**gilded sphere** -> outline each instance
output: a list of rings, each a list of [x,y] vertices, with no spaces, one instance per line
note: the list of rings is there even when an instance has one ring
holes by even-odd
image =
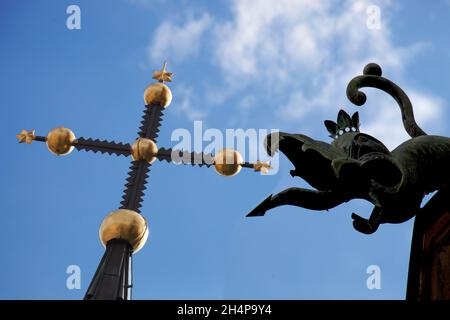
[[[156,157],[158,150],[157,146],[152,140],[144,138],[139,138],[132,144],[131,149],[131,155],[133,160],[144,160],[150,163],[153,163],[156,159]]]
[[[102,243],[106,248],[107,242],[113,239],[124,239],[132,246],[134,254],[135,253],[140,250],[146,242],[149,233],[146,219],[143,216],[132,210],[124,209],[119,209],[108,214],[104,219],[99,230],[99,236]]]
[[[217,173],[223,176],[233,176],[239,173],[242,168],[241,164],[243,163],[243,159],[239,152],[232,149],[223,149],[216,154],[214,158],[214,165]]]
[[[171,103],[172,99],[172,94],[170,88],[165,85],[165,84],[159,82],[151,84],[147,87],[144,93],[144,101],[146,105],[150,105],[156,103],[160,104],[161,106],[165,108]]]
[[[66,155],[70,153],[74,148],[72,144],[75,139],[76,139],[74,133],[70,129],[62,127],[58,127],[53,129],[47,134],[46,141],[47,146],[50,151],[56,155]]]

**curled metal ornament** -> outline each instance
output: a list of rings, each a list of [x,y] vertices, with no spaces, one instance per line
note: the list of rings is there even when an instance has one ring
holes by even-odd
[[[401,111],[403,124],[405,129],[410,136],[413,137],[421,136],[426,134],[416,123],[414,116],[412,104],[409,98],[406,94],[400,87],[390,80],[382,76],[382,69],[378,64],[370,63],[365,66],[363,71],[363,75],[357,76],[352,79],[347,86],[346,93],[349,100],[356,105],[360,106],[366,103],[367,98],[364,92],[360,91],[361,88],[368,87],[376,88],[385,92],[392,96],[395,99],[399,106]]]

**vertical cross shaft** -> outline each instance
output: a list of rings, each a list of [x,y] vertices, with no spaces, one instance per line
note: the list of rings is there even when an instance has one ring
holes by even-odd
[[[156,92],[161,96],[157,99],[152,98],[145,107],[143,118],[138,136],[135,152],[128,176],[124,194],[120,209],[131,210],[131,212],[140,213],[140,209],[152,161],[147,157],[141,157],[146,150],[141,150],[141,144],[147,143],[156,148],[156,143],[162,119],[164,109],[171,100],[171,92],[162,82],[155,85],[162,93],[152,91],[152,85],[147,90],[154,96]],[[98,300],[109,299],[119,299],[126,300],[131,298],[131,291],[132,287],[131,278],[131,258],[133,250],[129,243],[124,240],[112,239],[107,242],[106,251],[99,265],[86,294],[85,299],[94,299]],[[165,64],[160,78],[164,80],[165,72]],[[145,221],[145,232],[148,232],[147,225]],[[153,157],[156,156],[156,150],[154,153],[149,155]],[[145,238],[148,236],[144,233],[141,238]]]
[[[131,278],[132,248],[129,243],[125,240],[112,239],[106,243],[106,250],[84,298],[90,300],[118,299],[125,300],[130,299],[132,286]],[[125,209],[140,213],[140,209],[151,164],[144,159],[140,160],[137,159],[132,162],[126,181],[124,194],[120,209]],[[146,105],[138,139],[150,139],[156,143],[163,112],[163,107],[159,104]]]

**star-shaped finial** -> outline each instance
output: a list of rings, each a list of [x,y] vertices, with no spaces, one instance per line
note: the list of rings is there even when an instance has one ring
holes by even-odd
[[[264,174],[267,174],[270,169],[272,169],[272,168],[269,163],[265,162],[262,162],[258,160],[257,162],[253,164],[253,167],[256,172],[260,172]]]
[[[153,76],[152,78],[159,81],[160,82],[170,82],[172,81],[172,77],[171,79],[173,73],[169,72],[166,71],[166,68],[167,62],[164,62],[163,67],[161,71],[155,71],[153,72]]]
[[[24,130],[22,129],[20,133],[15,136],[19,139],[19,143],[24,143],[31,144],[32,142],[35,138],[35,130],[29,130],[31,131]]]

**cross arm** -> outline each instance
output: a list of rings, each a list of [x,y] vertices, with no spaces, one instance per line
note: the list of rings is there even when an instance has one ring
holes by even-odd
[[[27,131],[23,130],[17,136],[20,143],[25,142],[29,144],[33,141],[46,142],[49,150],[58,155],[68,154],[74,148],[80,151],[88,151],[112,154],[128,157],[133,154],[133,160],[145,161],[152,162],[155,158],[161,161],[172,162],[195,166],[204,166],[209,167],[213,165],[217,168],[217,158],[222,159],[226,153],[231,152],[231,158],[235,159],[233,165],[244,168],[252,168],[256,171],[261,171],[265,173],[270,169],[270,164],[258,161],[255,163],[246,162],[239,160],[240,156],[237,152],[230,150],[223,150],[221,155],[214,155],[210,153],[196,152],[192,152],[168,148],[161,148],[157,149],[156,145],[148,136],[155,138],[157,137],[158,127],[162,113],[162,109],[155,106],[147,106],[140,134],[140,138],[133,143],[133,145],[119,142],[80,137],[77,140],[71,130],[66,128],[56,128],[49,132],[48,136],[36,136],[34,130]],[[141,152],[149,154],[144,148],[154,145],[155,150],[150,152],[150,159],[141,158]],[[148,111],[155,107],[156,113],[152,113]],[[155,117],[159,119],[155,123]],[[145,126],[151,123],[154,125]],[[144,149],[140,148],[141,144]],[[145,140],[142,144],[142,139]]]
[[[55,128],[46,136],[39,136],[35,135],[35,130],[28,131],[24,130],[16,136],[18,137],[20,143],[25,142],[29,144],[33,141],[46,142],[51,151],[56,154],[61,155],[69,153],[73,147],[79,151],[91,151],[95,153],[99,152],[104,153],[127,156],[131,155],[131,145],[118,142],[80,137],[81,138],[76,139],[71,131],[66,128]]]
[[[131,144],[118,143],[113,141],[109,141],[96,139],[94,140],[90,138],[86,139],[81,137],[77,139],[71,144],[79,151],[91,151],[95,153],[100,152],[102,153],[115,154],[119,156],[122,155],[128,157],[131,153]]]
[[[156,158],[160,161],[173,162],[179,164],[179,163],[187,165],[198,166],[202,167],[203,166],[209,167],[217,164],[217,156],[210,153],[196,152],[192,152],[168,148],[160,148],[157,153]],[[250,168],[256,171],[266,173],[271,168],[269,164],[261,161],[256,161],[255,163],[240,161],[236,158],[232,157],[235,159],[235,163],[227,163],[230,165],[238,165],[243,168]],[[235,151],[231,151],[232,152],[236,153]],[[230,152],[230,150],[226,151]]]
[[[211,153],[195,152],[191,152],[168,148],[168,149],[164,148],[160,148],[157,153],[156,158],[161,161],[172,162],[177,163],[188,164],[193,166],[197,165],[201,167],[204,166],[209,167],[214,164],[214,157]]]

